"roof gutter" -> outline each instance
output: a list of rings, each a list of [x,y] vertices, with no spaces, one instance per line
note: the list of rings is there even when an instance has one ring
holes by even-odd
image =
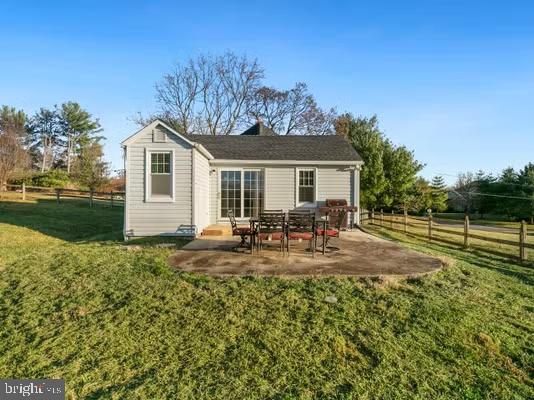
[[[318,160],[260,160],[262,159],[255,160],[221,159],[212,159],[211,164],[218,165],[236,164],[247,165],[332,165],[355,166],[359,167],[359,166],[363,165],[363,161],[353,160],[330,161]]]

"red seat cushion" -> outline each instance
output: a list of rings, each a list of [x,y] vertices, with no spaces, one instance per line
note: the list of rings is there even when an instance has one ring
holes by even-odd
[[[290,239],[297,239],[310,240],[313,238],[313,234],[309,232],[290,232],[288,236],[289,236]]]
[[[264,240],[271,236],[272,240],[281,240],[283,237],[283,233],[281,232],[276,232],[272,233],[261,233],[259,236]]]
[[[339,235],[339,231],[331,229],[324,230],[322,229],[317,229],[317,235],[321,236],[326,232],[326,235],[332,237],[336,237]]]
[[[248,227],[240,227],[233,229],[233,232],[232,232],[234,236],[241,235],[246,235],[244,234],[250,235],[251,233],[251,229]]]

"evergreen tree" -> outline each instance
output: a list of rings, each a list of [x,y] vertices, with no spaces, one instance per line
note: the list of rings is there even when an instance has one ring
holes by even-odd
[[[77,103],[70,101],[62,104],[59,114],[60,123],[63,139],[64,146],[63,159],[68,173],[70,173],[73,159],[75,156],[79,155],[82,148],[89,145],[96,134],[102,130],[98,120],[92,118],[92,116]]]
[[[28,146],[36,164],[40,164],[40,170],[43,172],[51,168],[62,146],[61,128],[57,106],[53,110],[42,108],[31,118],[28,133]]]
[[[448,205],[447,203],[448,197],[446,185],[443,176],[433,176],[430,186],[432,202],[430,207],[437,212],[442,212],[446,210]]]
[[[511,219],[518,214],[518,199],[514,197],[521,197],[522,193],[519,187],[517,186],[518,182],[518,174],[511,166],[503,170],[498,181],[497,194],[503,197],[499,197],[500,213],[505,215],[510,219]]]
[[[498,195],[498,185],[496,185],[496,179],[491,174],[487,174],[483,171],[478,171],[475,177],[478,195],[475,202],[475,207],[480,214],[480,218],[484,218],[484,214],[492,212],[497,208],[500,200],[496,195]]]
[[[519,171],[518,176],[518,185],[521,190],[521,197],[530,198],[530,200],[525,200],[521,201],[520,211],[518,216],[522,218],[528,218],[531,224],[534,224],[534,163],[530,162],[523,169]]]
[[[98,140],[91,140],[89,144],[81,148],[79,156],[76,159],[73,164],[73,176],[81,186],[86,187],[92,190],[97,190],[109,181],[109,165],[103,159],[103,148]]]

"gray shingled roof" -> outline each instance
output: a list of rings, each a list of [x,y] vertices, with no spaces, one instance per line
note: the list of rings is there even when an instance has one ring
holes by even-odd
[[[225,136],[199,135],[189,135],[188,137],[193,141],[203,145],[216,159],[247,160],[284,160],[307,161],[362,161],[361,157],[343,137],[332,135],[313,136],[309,135],[279,135],[273,136],[251,135],[229,135]]]

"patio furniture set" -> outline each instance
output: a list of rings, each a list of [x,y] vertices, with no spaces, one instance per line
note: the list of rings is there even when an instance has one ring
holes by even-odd
[[[291,241],[309,241],[308,251],[314,256],[317,248],[318,239],[322,238],[321,252],[325,255],[327,246],[329,250],[339,250],[335,247],[328,247],[328,241],[332,238],[339,238],[342,225],[346,218],[346,210],[341,209],[330,213],[323,217],[317,217],[315,208],[310,210],[296,210],[286,213],[282,210],[264,210],[256,217],[250,218],[248,227],[239,227],[232,209],[227,212],[231,223],[233,236],[240,236],[241,241],[236,248],[249,248],[251,253],[255,251],[260,252],[266,243],[274,241],[279,241],[279,249],[282,254],[290,254],[291,248]]]

